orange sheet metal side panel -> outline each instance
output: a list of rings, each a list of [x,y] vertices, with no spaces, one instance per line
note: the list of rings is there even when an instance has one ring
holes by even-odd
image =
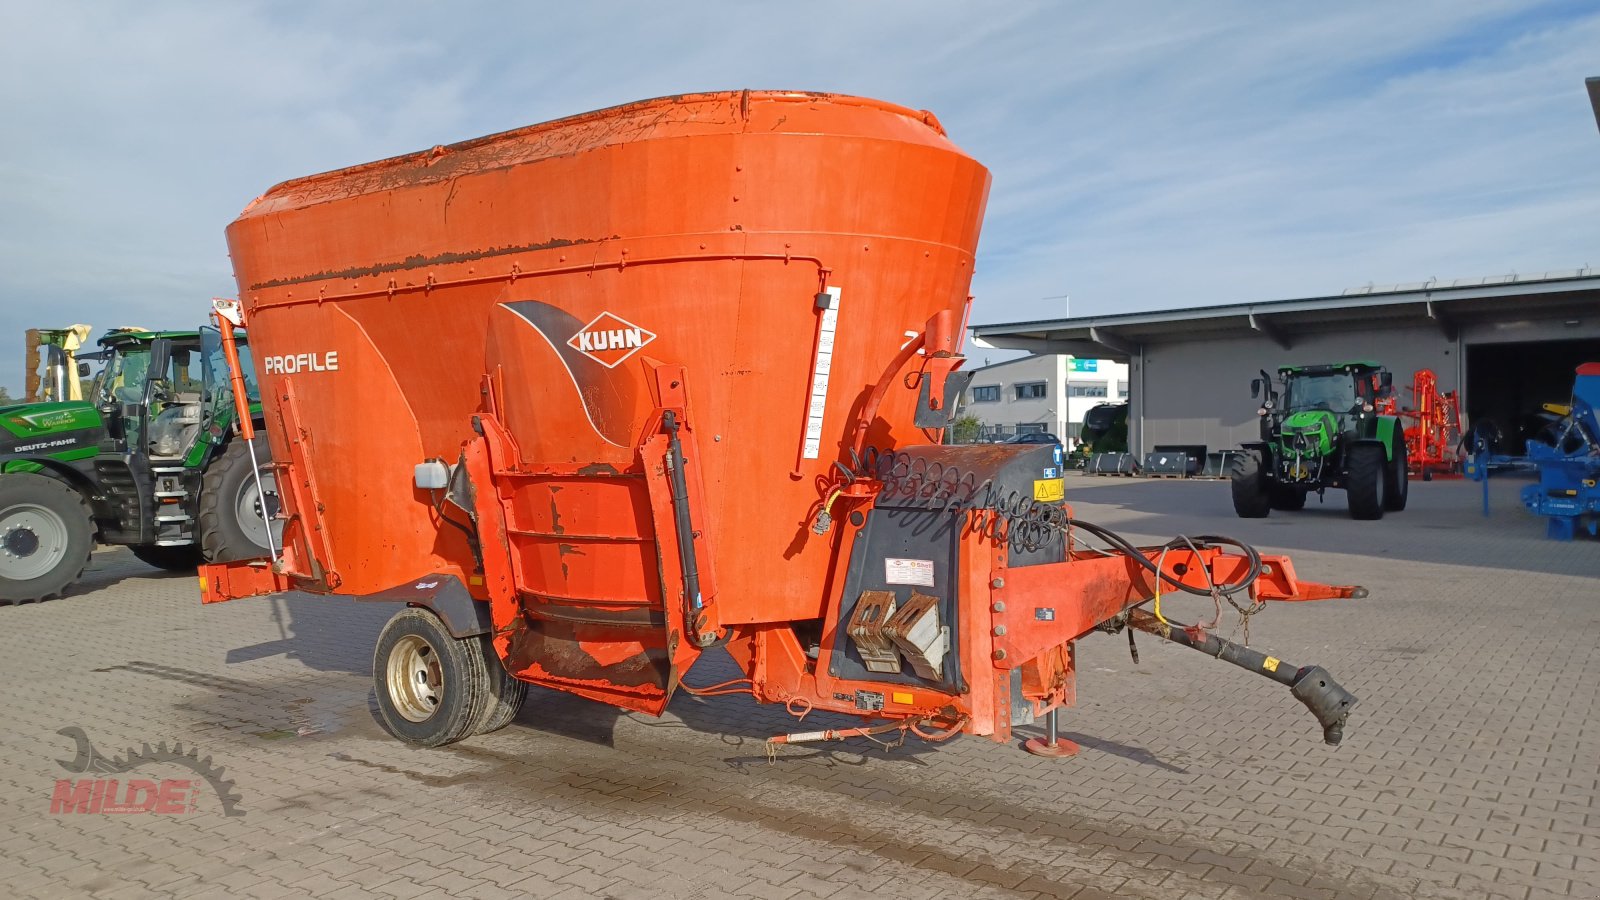
[[[962,315],[988,184],[988,172],[949,142],[928,115],[871,101],[815,95],[733,92],[650,101],[281,185],[253,204],[229,229],[229,242],[265,395],[283,378],[294,379],[303,427],[313,435],[324,526],[343,594],[376,592],[426,573],[471,569],[468,548],[411,486],[411,467],[429,456],[456,457],[483,402],[482,376],[496,374],[504,388],[499,416],[516,443],[523,472],[637,472],[640,432],[651,409],[645,358],[685,366],[705,527],[700,549],[716,578],[724,624],[816,618],[822,609],[831,542],[811,534],[805,519],[852,425],[852,409],[907,338],[941,308]],[[801,461],[819,320],[813,297],[824,282],[841,293],[817,455]],[[924,440],[911,423],[912,391],[893,390],[870,436],[881,447]],[[523,567],[578,561],[547,534],[509,534],[514,556]],[[650,554],[610,543],[602,568],[635,566],[607,589],[650,584],[657,571]],[[608,534],[651,534],[637,497],[610,504]],[[508,485],[522,524],[551,510],[548,484]],[[284,434],[268,426],[276,458],[287,458]]]

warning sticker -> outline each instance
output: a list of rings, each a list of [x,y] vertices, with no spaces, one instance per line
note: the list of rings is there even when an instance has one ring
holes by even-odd
[[[888,584],[925,586],[934,587],[934,565],[932,560],[892,558],[885,558],[885,579]]]
[[[1051,479],[1041,479],[1033,481],[1033,497],[1035,501],[1044,502],[1056,502],[1064,499],[1064,481],[1061,477]]]

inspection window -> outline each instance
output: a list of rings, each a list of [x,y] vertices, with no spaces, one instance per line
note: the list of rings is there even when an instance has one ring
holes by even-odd
[[[1069,397],[1107,398],[1107,385],[1102,384],[1068,384]]]
[[[972,389],[973,402],[998,402],[1000,399],[1000,388],[997,384],[988,386],[977,386]]]
[[[1018,400],[1041,399],[1047,395],[1047,384],[1043,382],[1033,382],[1031,383],[1022,383],[1014,385],[1015,397]]]

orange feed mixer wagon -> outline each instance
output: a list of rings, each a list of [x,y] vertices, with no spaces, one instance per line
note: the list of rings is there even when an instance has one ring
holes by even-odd
[[[1353,700],[1322,668],[1293,666],[1142,607],[1159,592],[1196,594],[1252,612],[1266,600],[1347,597],[1360,591],[1298,581],[1289,562],[1222,538],[1198,536],[1143,549],[1072,515],[1064,500],[1060,450],[1050,445],[940,446],[964,381],[959,347],[990,174],[949,140],[934,115],[861,98],[737,90],[641,102],[281,184],[252,203],[227,231],[241,298],[218,304],[225,333],[247,320],[276,476],[282,534],[273,559],[206,566],[201,579],[206,602],[289,589],[396,602],[373,659],[382,720],[398,738],[433,746],[505,725],[532,683],[656,715],[677,690],[745,691],[801,715],[813,709],[861,715],[871,724],[774,737],[780,743],[910,731],[935,739],[963,732],[996,738],[1074,701],[1074,641],[1092,631],[1144,630],[1250,668],[1291,687],[1336,743]],[[744,671],[737,682],[695,688],[690,667],[719,647]],[[1071,749],[1053,737],[1032,742],[1044,754]]]

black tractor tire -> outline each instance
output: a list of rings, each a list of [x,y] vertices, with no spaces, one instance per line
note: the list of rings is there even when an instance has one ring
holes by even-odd
[[[468,641],[478,644],[484,655],[489,684],[489,696],[479,720],[471,727],[470,733],[474,735],[491,733],[499,730],[512,722],[520,711],[527,694],[528,684],[516,678],[506,670],[488,634],[477,638],[469,638]]]
[[[253,441],[248,443],[240,438],[230,441],[223,453],[212,461],[204,473],[198,515],[198,528],[204,559],[211,562],[266,558],[272,554],[259,528],[254,530],[261,537],[253,536],[241,521],[240,501],[245,491],[254,491],[255,480],[251,473],[250,443],[254,444],[256,459],[262,470],[263,487],[269,494],[269,514],[276,514],[275,476],[269,466],[271,451],[265,435],[258,432]],[[281,533],[281,523],[272,522],[273,535]]]
[[[153,567],[174,572],[192,572],[204,561],[201,548],[198,544],[171,546],[155,545],[133,546],[129,548],[138,559]]]
[[[1247,450],[1234,456],[1230,468],[1230,477],[1233,505],[1238,516],[1245,518],[1259,518],[1268,516],[1271,508],[1271,494],[1261,454],[1256,451]]]
[[[1406,507],[1409,489],[1408,450],[1404,440],[1397,434],[1395,447],[1392,458],[1388,462],[1385,470],[1384,509],[1391,512],[1403,511]],[[1424,480],[1429,480],[1425,474]]]
[[[380,721],[386,730],[404,742],[426,747],[439,747],[468,737],[504,713],[496,711],[494,672],[488,668],[483,637],[459,639],[451,636],[438,617],[430,611],[409,606],[392,617],[381,632],[374,652],[373,676]]]
[[[1307,503],[1308,489],[1287,485],[1273,485],[1269,490],[1271,508],[1275,510],[1292,511],[1298,511],[1303,509]]]
[[[1376,444],[1358,444],[1348,449],[1346,487],[1348,506],[1352,518],[1359,520],[1376,520],[1382,518],[1385,507],[1384,485],[1387,478],[1386,470],[1389,463],[1384,448]]]
[[[30,473],[0,474],[0,604],[15,604],[48,600],[60,596],[84,573],[95,545],[95,529],[90,511],[81,492],[56,478]]]

